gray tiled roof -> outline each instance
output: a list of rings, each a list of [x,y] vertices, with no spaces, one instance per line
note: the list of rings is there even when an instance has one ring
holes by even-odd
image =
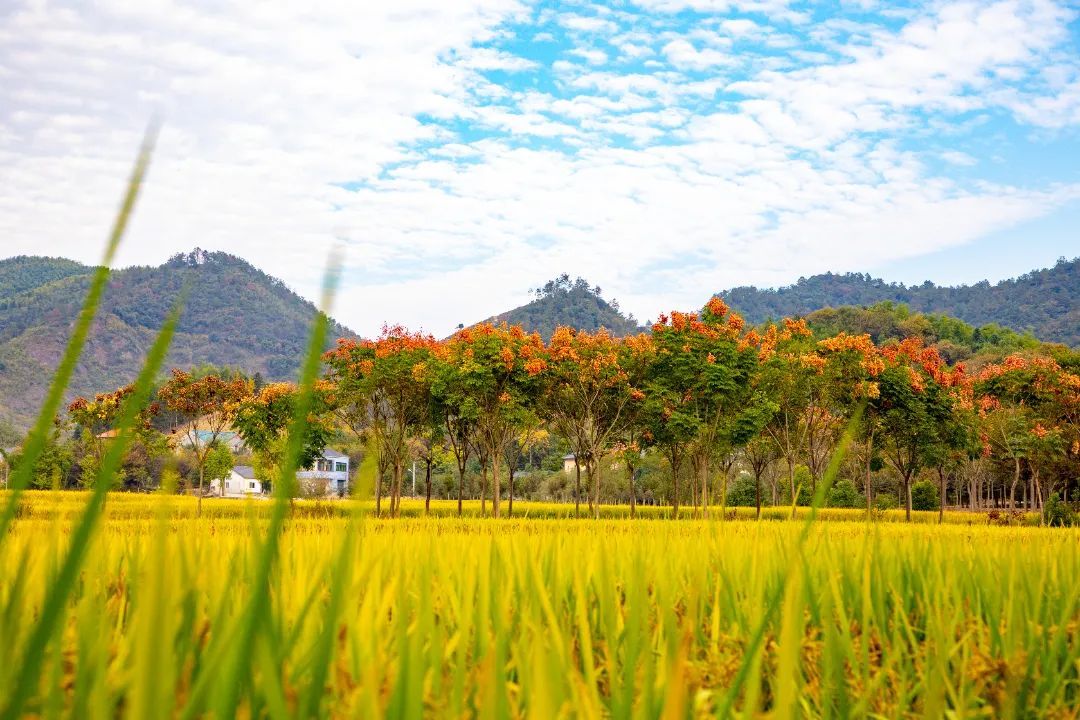
[[[233,467],[233,472],[246,479],[257,479],[255,473],[253,466],[238,465]]]
[[[323,458],[330,460],[349,459],[347,455],[340,452],[329,447],[325,447],[323,451]]]

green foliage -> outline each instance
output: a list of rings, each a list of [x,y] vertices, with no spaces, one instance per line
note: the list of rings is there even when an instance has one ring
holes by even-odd
[[[167,361],[169,366],[188,367],[198,364],[235,367],[249,374],[260,373],[267,380],[294,380],[316,309],[276,279],[234,256],[197,250],[176,256],[160,267],[134,267],[112,272],[87,347],[75,371],[67,397],[90,396],[132,381],[155,335],[185,284],[189,284],[189,294]],[[9,413],[18,426],[26,426],[41,403],[53,368],[43,358],[57,357],[67,341],[71,318],[76,315],[95,269],[43,258],[18,258],[0,261],[0,413]],[[334,338],[354,336],[348,329],[334,323],[329,330]],[[40,280],[19,280],[21,271],[33,267]]]
[[[1048,526],[1073,527],[1079,524],[1080,517],[1077,514],[1068,504],[1062,501],[1058,493],[1054,492],[1047,499],[1044,507],[1045,521]]]
[[[891,492],[880,494],[874,499],[874,507],[879,510],[891,510],[899,507],[899,499]]]
[[[227,445],[216,440],[211,446],[209,450],[204,468],[205,476],[207,480],[223,480],[229,476],[234,464],[234,458]]]
[[[1015,334],[1029,331],[1042,340],[1080,346],[1080,294],[1076,291],[1080,278],[1080,258],[1069,261],[1062,258],[1055,266],[991,285],[985,281],[970,286],[940,287],[928,282],[918,286],[889,284],[864,274],[826,274],[800,279],[796,284],[778,289],[734,288],[720,295],[752,323],[783,317],[803,316],[827,308],[840,308],[822,313],[817,319],[822,323],[842,323],[857,319],[860,312],[842,306],[868,307],[891,302],[889,311],[862,316],[865,321],[886,320],[886,324],[875,330],[848,328],[849,332],[871,332],[875,339],[893,337],[898,323],[909,321],[909,327],[921,326],[940,340],[970,348],[1029,343],[1030,339]],[[897,305],[906,305],[916,312],[951,315],[978,328],[960,327],[953,320],[927,315],[920,321],[894,314]],[[892,319],[879,317],[892,314]]]
[[[912,509],[926,511],[934,510],[939,508],[939,492],[937,486],[931,480],[921,480],[914,483],[911,488]]]
[[[793,478],[797,493],[796,505],[804,507],[811,505],[813,497],[813,479],[809,468],[804,465],[799,465],[794,468]],[[781,488],[781,504],[791,506],[791,491],[785,478]]]
[[[740,473],[728,489],[727,504],[732,507],[756,507],[757,501],[757,491],[754,477],[748,473]],[[769,494],[762,488],[762,506],[769,505]]]
[[[828,507],[839,508],[853,508],[861,505],[861,497],[853,482],[847,479],[843,479],[835,483],[829,492],[827,503]]]
[[[528,304],[489,319],[494,324],[505,322],[512,325],[521,325],[526,332],[538,332],[546,339],[551,337],[557,327],[564,326],[583,331],[593,332],[605,327],[613,336],[623,336],[638,333],[641,329],[633,315],[625,316],[620,312],[617,301],[604,301],[598,287],[592,287],[581,277],[572,282],[568,275],[564,274],[532,292],[536,298]]]

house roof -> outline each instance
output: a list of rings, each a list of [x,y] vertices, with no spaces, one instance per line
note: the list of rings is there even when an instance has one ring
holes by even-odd
[[[325,459],[330,460],[348,459],[348,455],[342,453],[330,447],[325,447],[322,454]]]
[[[255,473],[253,466],[239,465],[232,468],[233,472],[246,479],[257,479]]]
[[[565,461],[571,460],[575,460],[575,456],[573,453],[569,453],[565,455],[561,458]]]

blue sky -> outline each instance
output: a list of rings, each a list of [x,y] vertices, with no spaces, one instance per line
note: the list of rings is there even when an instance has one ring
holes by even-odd
[[[286,2],[212,7],[106,0],[91,4],[8,4],[0,15],[0,255],[53,254],[94,261],[143,125],[156,112],[166,123],[122,263],[155,263],[194,245],[238,253],[312,298],[329,248],[342,247],[347,263],[335,314],[362,333],[395,321],[441,333],[527,301],[529,289],[562,272],[584,276],[641,318],[701,304],[712,292],[736,285],[775,286],[826,270],[869,272],[893,281],[953,283],[1009,277],[1080,252],[1080,20],[1074,2],[1041,0],[804,3],[793,0],[631,0],[605,3],[486,0],[331,3],[315,13]]]

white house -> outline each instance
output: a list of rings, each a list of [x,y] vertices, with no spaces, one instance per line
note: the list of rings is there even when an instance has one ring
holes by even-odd
[[[348,495],[350,478],[350,461],[347,455],[326,446],[323,451],[322,455],[313,466],[297,472],[297,478],[300,483],[307,486],[309,492],[320,492],[329,497],[343,497]],[[320,487],[325,480],[326,488]]]
[[[234,466],[231,471],[229,477],[224,480],[224,489],[220,480],[214,480],[210,482],[211,491],[222,497],[237,497],[258,496],[263,494],[263,483],[255,477],[255,472],[252,466]]]

